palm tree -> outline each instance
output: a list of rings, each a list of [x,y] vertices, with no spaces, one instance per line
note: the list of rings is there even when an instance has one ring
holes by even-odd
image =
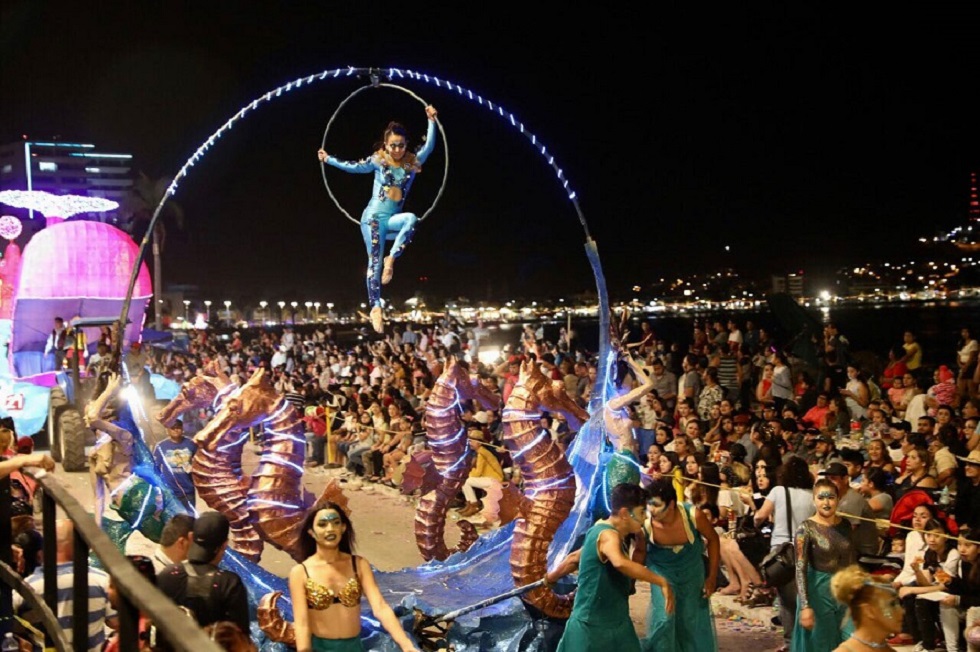
[[[120,226],[133,237],[136,242],[140,242],[144,236],[154,211],[163,199],[172,179],[164,177],[154,180],[140,170],[127,198],[119,210],[123,220]],[[154,325],[158,330],[162,325],[160,302],[162,296],[162,270],[161,257],[165,245],[168,220],[181,231],[184,227],[185,215],[183,210],[174,200],[168,200],[154,228],[152,237],[154,298],[153,304]]]

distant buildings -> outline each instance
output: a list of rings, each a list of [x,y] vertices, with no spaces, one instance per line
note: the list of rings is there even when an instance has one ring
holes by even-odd
[[[0,146],[0,190],[39,190],[61,195],[72,194],[109,199],[122,204],[133,185],[131,170],[132,155],[123,153],[108,153],[92,144],[51,141],[34,141],[24,140]],[[118,210],[110,212],[82,214],[78,217],[116,224],[119,217]],[[3,210],[26,218],[39,217],[28,209],[15,209],[5,206]]]
[[[774,275],[771,277],[772,283],[772,293],[787,293],[796,298],[802,298],[804,295],[804,275],[801,271],[800,273],[792,273],[784,276],[780,275]]]

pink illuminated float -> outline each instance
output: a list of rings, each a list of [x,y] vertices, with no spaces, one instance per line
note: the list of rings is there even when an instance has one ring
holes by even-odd
[[[124,299],[138,249],[135,242],[124,232],[111,225],[82,220],[65,221],[74,215],[111,210],[118,207],[118,203],[107,199],[77,195],[56,195],[44,191],[2,190],[0,194],[0,203],[37,211],[45,216],[47,227],[35,235],[25,247],[18,266],[13,258],[20,252],[12,242],[7,248],[6,267],[3,272],[4,294],[0,315],[13,318],[10,350],[13,375],[22,378],[54,371],[44,355],[44,347],[55,317],[99,317],[118,313]],[[150,276],[145,265],[141,265],[128,316],[130,321],[125,334],[126,340],[138,341],[146,305],[152,294]],[[9,239],[21,224],[18,219],[5,216],[0,219],[0,234]],[[89,342],[97,341],[99,333],[86,333]],[[7,300],[8,284],[12,300]]]
[[[75,316],[87,317],[113,315],[118,312],[125,297],[130,273],[135,263],[138,247],[126,233],[110,225],[91,221],[67,221],[39,231],[24,248],[20,278],[14,306],[11,349],[17,374],[21,377],[47,370],[43,356],[44,346],[55,315],[68,320]],[[131,342],[138,341],[146,305],[152,295],[152,286],[146,265],[141,266],[128,316],[130,321],[124,337]],[[87,333],[89,342],[97,341],[99,333]]]

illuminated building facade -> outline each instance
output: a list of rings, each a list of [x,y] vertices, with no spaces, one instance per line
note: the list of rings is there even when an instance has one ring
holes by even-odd
[[[104,198],[123,204],[133,185],[131,170],[132,154],[108,153],[92,144],[55,141],[36,141],[24,140],[0,146],[0,190],[44,191],[59,195],[68,194]],[[75,219],[93,220],[113,224],[118,224],[118,210],[80,214]],[[13,209],[5,206],[4,211],[28,218],[39,217],[36,212],[28,209]]]

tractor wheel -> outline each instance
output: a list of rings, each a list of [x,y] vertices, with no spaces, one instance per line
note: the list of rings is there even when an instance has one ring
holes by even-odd
[[[56,385],[50,389],[50,405],[52,409],[64,406],[68,404],[68,399],[62,388]]]
[[[66,408],[57,415],[55,441],[52,446],[52,452],[57,450],[64,470],[69,472],[84,471],[87,467],[87,459],[85,449],[87,441],[91,438],[91,431],[85,426],[83,418],[79,411],[73,408]]]

